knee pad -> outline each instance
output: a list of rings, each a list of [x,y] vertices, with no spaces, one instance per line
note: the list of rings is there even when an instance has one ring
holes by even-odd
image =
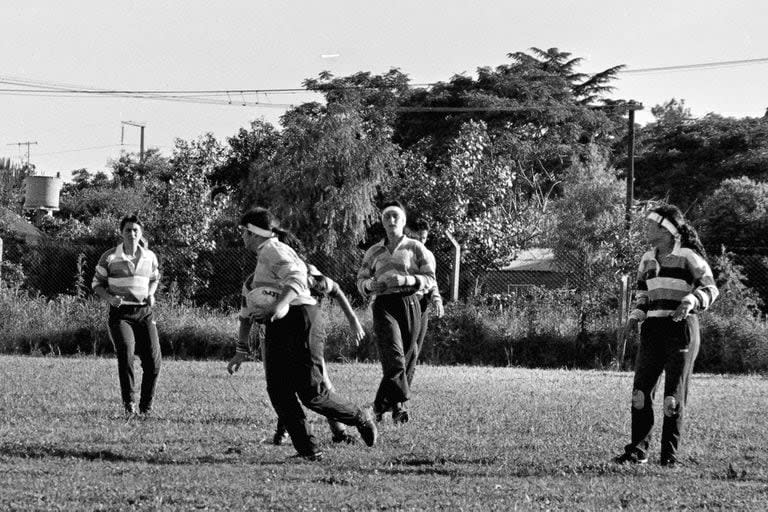
[[[645,395],[642,390],[634,389],[632,396],[632,407],[635,409],[640,409],[644,408],[645,404]]]
[[[665,417],[669,417],[677,415],[679,411],[679,404],[674,396],[666,396],[664,399],[663,409]]]

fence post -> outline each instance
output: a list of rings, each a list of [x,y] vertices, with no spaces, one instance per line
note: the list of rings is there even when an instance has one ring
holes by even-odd
[[[628,319],[629,293],[629,274],[622,274],[620,280],[619,308],[618,315],[618,331],[617,329],[618,347],[617,354],[618,358],[617,363],[617,369],[621,370],[623,366],[626,348],[627,338],[624,334],[624,327]]]
[[[453,246],[453,258],[450,285],[450,301],[458,301],[459,287],[460,265],[461,247],[449,231],[445,231],[446,236]]]

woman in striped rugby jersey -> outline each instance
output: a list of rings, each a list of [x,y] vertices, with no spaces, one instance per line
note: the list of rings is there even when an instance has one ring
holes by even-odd
[[[267,308],[262,317],[265,324],[264,343],[264,365],[269,397],[281,423],[285,426],[300,457],[310,460],[320,460],[322,454],[301,405],[334,421],[356,427],[366,445],[371,446],[377,441],[377,429],[369,410],[363,409],[344,399],[328,386],[325,379],[324,346],[316,325],[321,321],[316,299],[311,296],[306,265],[291,247],[280,240],[286,239],[287,233],[275,227],[275,218],[268,209],[256,208],[242,215],[239,225],[245,247],[259,256],[252,280],[259,287],[268,287],[277,290],[278,295],[274,303]],[[246,341],[251,328],[251,319],[241,315],[239,339]]]
[[[680,210],[674,206],[662,206],[653,210],[647,217],[647,238],[653,249],[643,254],[639,266],[635,309],[631,314],[626,327],[626,336],[634,333],[642,322],[639,350],[637,356],[631,404],[632,431],[630,444],[626,445],[624,453],[615,459],[618,463],[647,463],[651,431],[654,422],[653,400],[659,375],[664,371],[665,375],[663,408],[664,416],[662,430],[660,463],[666,467],[678,464],[678,450],[690,377],[700,344],[700,331],[697,313],[706,310],[718,296],[712,272],[705,259],[705,251],[694,228],[688,224]]]
[[[418,292],[432,289],[435,285],[435,272],[433,260],[422,243],[405,236],[406,212],[401,203],[394,201],[385,204],[380,215],[386,234],[386,238],[370,247],[365,254],[362,265],[357,275],[358,290],[365,297],[375,296],[372,306],[374,332],[382,364],[383,376],[374,401],[375,418],[380,421],[385,412],[391,411],[394,423],[406,423],[410,416],[405,404],[409,400],[410,388],[407,372],[408,361],[416,361],[413,355],[417,354],[422,315]]]
[[[114,345],[118,363],[118,372],[123,404],[127,416],[132,416],[137,412],[147,416],[151,411],[155,388],[161,365],[161,353],[157,329],[152,310],[155,300],[155,294],[159,281],[158,261],[156,255],[142,244],[142,223],[136,215],[123,217],[120,224],[121,244],[105,252],[101,257],[96,267],[92,285],[95,294],[109,303],[108,325],[110,337]],[[133,366],[134,354],[139,356],[143,371],[138,412],[135,403],[135,387]]]

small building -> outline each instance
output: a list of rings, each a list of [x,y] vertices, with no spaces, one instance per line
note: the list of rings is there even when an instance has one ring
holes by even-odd
[[[500,269],[488,271],[485,277],[484,291],[491,294],[506,293],[512,293],[519,290],[536,286],[554,289],[568,286],[568,274],[556,260],[552,249],[544,248],[532,248],[520,252],[515,260]]]

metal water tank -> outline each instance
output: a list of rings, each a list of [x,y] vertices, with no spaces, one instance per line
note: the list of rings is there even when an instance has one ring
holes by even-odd
[[[25,180],[26,189],[25,196],[24,208],[31,209],[42,209],[59,210],[59,198],[62,185],[62,179],[57,177],[43,176],[27,176]]]

